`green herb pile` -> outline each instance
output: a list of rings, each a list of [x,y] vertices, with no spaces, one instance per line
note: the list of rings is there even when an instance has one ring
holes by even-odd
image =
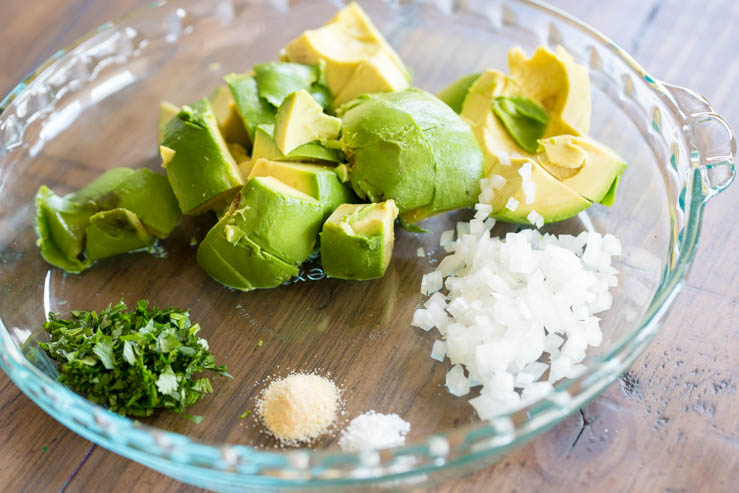
[[[86,395],[88,399],[122,415],[137,416],[149,416],[158,408],[166,408],[199,423],[202,418],[183,414],[184,409],[213,391],[208,377],[195,378],[196,373],[208,370],[230,378],[225,366],[217,365],[206,340],[197,336],[200,326],[191,322],[187,311],[172,308],[162,309],[148,307],[148,301],[138,301],[135,311],[129,313],[123,301],[98,313],[94,311],[71,311],[72,320],[64,320],[52,312],[43,327],[51,336],[51,341],[39,345],[53,359],[60,363],[59,381],[78,392]]]

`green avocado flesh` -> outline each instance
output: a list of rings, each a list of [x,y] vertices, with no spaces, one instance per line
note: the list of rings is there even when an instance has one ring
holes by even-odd
[[[325,223],[321,232],[321,262],[326,274],[335,278],[359,280],[375,279],[383,276],[391,259],[394,240],[394,221],[398,214],[398,210],[393,201],[389,200],[381,203],[367,204],[343,204],[336,209]]]
[[[236,143],[249,148],[251,142],[251,138],[244,125],[231,92],[227,86],[219,86],[214,91],[209,100],[210,100],[218,125],[224,139],[230,143]]]
[[[124,209],[113,209],[99,212],[90,217],[90,222],[86,231],[87,254],[90,259],[94,260],[113,256],[136,250],[150,246],[154,240],[148,233],[136,214]]]
[[[470,88],[476,80],[480,77],[481,73],[467,75],[461,78],[440,91],[437,95],[438,98],[449,106],[457,114],[461,113],[464,101]]]
[[[150,246],[155,242],[152,236],[167,237],[174,228],[179,218],[179,210],[173,193],[165,177],[146,169],[115,168],[107,171],[79,191],[60,197],[45,186],[41,187],[36,196],[36,223],[42,255],[49,263],[72,273],[78,273],[90,266],[94,260]]]
[[[310,142],[297,147],[286,155],[281,152],[274,139],[274,126],[264,124],[258,126],[255,132],[254,145],[252,152],[252,160],[263,158],[276,161],[315,162],[341,163],[345,161],[345,156],[341,150],[327,147],[318,142]]]
[[[409,89],[401,92],[375,94],[363,96],[343,107],[341,143],[350,163],[352,187],[360,197],[376,203],[393,198],[405,222],[412,223],[439,212],[470,206],[476,202],[479,191],[479,181],[483,174],[483,158],[469,126],[445,104],[434,96],[420,89]]]
[[[259,159],[254,164],[249,179],[261,176],[272,176],[286,184],[318,200],[323,209],[322,219],[325,220],[340,204],[357,202],[357,199],[351,189],[340,181],[333,168],[314,164],[281,162]]]
[[[549,120],[548,115],[545,109],[530,99],[521,96],[509,97],[499,96],[494,99],[492,103],[493,112],[501,122],[511,137],[521,148],[530,153],[537,153],[538,141],[543,135]]]
[[[178,115],[166,125],[161,148],[163,161],[170,184],[183,214],[195,215],[212,208],[216,209],[231,200],[243,183],[237,164],[231,155],[221,134],[210,103],[207,99],[202,99],[191,105],[184,106]]]
[[[323,62],[313,65],[305,65],[297,63],[283,62],[272,62],[253,66],[254,76],[258,89],[259,96],[275,107],[279,107],[285,98],[290,94],[301,89],[309,92],[319,105],[324,108],[331,108],[331,96],[325,84]]]
[[[199,247],[197,258],[199,265],[216,280],[230,287],[246,291],[258,288],[276,287],[297,273],[297,266],[305,260],[314,248],[316,239],[323,217],[323,208],[317,200],[273,177],[256,177],[249,180],[220,220],[210,231]]]
[[[246,74],[229,74],[225,78],[227,84],[231,92],[239,115],[252,143],[254,139],[254,134],[258,125],[263,124],[273,124],[275,116],[276,109],[265,100],[259,96],[259,91],[256,80],[252,75]]]
[[[309,93],[302,89],[288,95],[282,102],[277,112],[274,129],[274,139],[280,151],[284,154],[288,154],[300,146],[314,141],[333,140],[338,138],[341,125],[341,119],[324,114],[321,106],[313,99]]]

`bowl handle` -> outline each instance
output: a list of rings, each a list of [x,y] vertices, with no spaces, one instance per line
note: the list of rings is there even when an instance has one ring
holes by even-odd
[[[700,170],[705,192],[706,201],[726,189],[733,181],[736,175],[735,159],[736,155],[736,141],[731,127],[726,120],[716,113],[710,104],[704,97],[689,89],[662,82],[664,86],[671,94],[687,127],[691,148],[691,159]]]

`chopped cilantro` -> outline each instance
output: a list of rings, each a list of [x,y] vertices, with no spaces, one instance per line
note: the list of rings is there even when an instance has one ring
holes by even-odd
[[[135,311],[129,312],[123,301],[98,313],[94,311],[71,311],[71,320],[65,320],[52,312],[43,327],[51,336],[51,341],[39,345],[50,357],[60,363],[59,381],[96,403],[122,415],[137,416],[149,416],[158,408],[164,408],[180,414],[198,424],[203,417],[184,414],[183,410],[213,390],[208,376],[194,377],[198,373],[208,370],[230,378],[225,366],[217,365],[206,340],[198,337],[200,325],[191,323],[188,312],[172,308],[149,308],[148,301],[138,301]]]
[[[260,347],[264,346],[263,345],[263,340],[259,339],[261,340],[258,340],[257,346]]]
[[[247,417],[252,414],[252,412],[251,410],[247,410],[238,417],[241,419],[243,419]]]

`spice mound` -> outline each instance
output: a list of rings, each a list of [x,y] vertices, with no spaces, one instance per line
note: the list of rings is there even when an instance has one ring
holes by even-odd
[[[264,392],[257,406],[259,416],[269,432],[284,445],[288,446],[311,442],[327,431],[334,422],[339,412],[340,400],[340,393],[333,381],[315,374],[295,373],[283,379],[273,381]]]
[[[410,424],[395,414],[381,414],[374,411],[369,411],[353,419],[349,425],[343,432],[338,444],[343,451],[356,452],[363,450],[369,450],[396,447],[405,444],[405,436],[410,430]]]

